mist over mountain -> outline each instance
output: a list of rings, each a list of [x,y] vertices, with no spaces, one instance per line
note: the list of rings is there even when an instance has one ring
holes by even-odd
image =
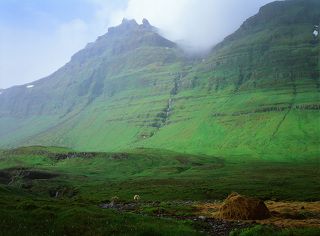
[[[226,38],[204,57],[190,57],[175,43],[161,36],[157,28],[153,26],[145,18],[140,25],[134,20],[124,19],[119,26],[109,28],[108,32],[74,55],[69,63],[48,77],[25,85],[3,90],[0,96],[0,134],[2,146],[28,145],[32,144],[68,146],[81,149],[98,150],[114,150],[137,146],[158,147],[174,150],[183,148],[189,152],[217,153],[229,151],[243,153],[269,152],[284,153],[289,147],[296,151],[295,155],[306,148],[310,149],[310,155],[317,152],[318,135],[313,130],[317,120],[314,112],[319,105],[316,99],[319,85],[319,69],[318,65],[319,39],[312,34],[319,18],[318,1],[291,0],[271,3],[261,8],[258,14],[246,20],[237,31]],[[309,119],[302,133],[295,119],[302,123],[304,119]],[[286,139],[293,131],[298,138]],[[298,140],[310,140],[308,145]],[[115,138],[120,132],[122,138]],[[244,141],[238,140],[239,135]],[[238,128],[239,122],[243,128]],[[191,137],[185,135],[186,131]]]
[[[130,0],[125,10],[115,13],[112,18],[112,22],[119,23],[122,16],[136,19],[140,21],[144,18],[148,18],[151,22],[161,29],[161,34],[172,41],[181,42],[186,49],[193,52],[202,52],[208,50],[214,45],[223,40],[223,38],[235,31],[246,18],[256,13],[261,6],[269,2],[268,0],[246,0],[242,1],[232,0],[223,1],[207,0],[200,1],[192,0],[187,1],[181,0],[172,2],[168,0],[160,1]],[[164,12],[167,17],[162,17]]]
[[[135,19],[141,24],[143,18],[147,18],[151,23],[161,29],[161,35],[175,42],[182,42],[194,51],[202,51],[208,49],[238,28],[244,20],[258,11],[259,7],[271,0],[245,0],[241,1],[231,0],[226,1],[206,0],[201,1],[189,0],[168,1],[158,0],[147,1],[143,0],[112,0],[108,1],[92,0],[79,0],[59,1],[47,0],[43,1],[0,1],[0,28],[1,32],[0,39],[0,87],[7,88],[11,86],[24,84],[49,75],[61,67],[70,60],[71,55],[83,48],[87,43],[95,40],[99,35],[103,35],[110,26],[120,25],[122,18]],[[20,64],[19,70],[16,70],[16,63]],[[242,4],[247,6],[242,8]]]

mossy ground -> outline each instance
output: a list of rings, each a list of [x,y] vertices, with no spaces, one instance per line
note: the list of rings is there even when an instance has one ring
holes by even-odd
[[[312,160],[297,162],[279,162],[258,160],[252,161],[232,161],[216,157],[201,155],[189,155],[162,150],[144,149],[139,149],[121,153],[78,153],[71,150],[57,147],[27,147],[11,150],[1,151],[0,166],[1,195],[0,206],[2,210],[0,216],[1,232],[7,235],[78,235],[134,234],[141,235],[185,235],[200,234],[199,229],[195,223],[189,220],[167,219],[196,215],[196,210],[193,203],[187,204],[180,204],[178,202],[211,201],[224,199],[230,192],[235,191],[246,195],[259,197],[263,199],[314,201],[319,200],[319,189],[318,162]],[[124,203],[132,203],[134,194],[139,194],[141,198],[141,204],[137,210],[120,212],[110,209],[102,209],[98,206],[109,201],[113,196],[117,196]],[[57,196],[51,192],[60,192]],[[165,218],[158,218],[159,213]],[[42,173],[51,173],[46,175]]]

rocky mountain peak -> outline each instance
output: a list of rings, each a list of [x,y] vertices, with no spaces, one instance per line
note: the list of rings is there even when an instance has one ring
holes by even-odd
[[[130,20],[126,18],[123,18],[123,19],[120,25],[119,26],[134,27],[138,26],[138,23],[134,20],[136,19],[132,19]]]
[[[142,21],[142,25],[140,25],[141,28],[146,30],[155,31],[156,33],[157,29],[157,28],[151,25],[147,19],[145,17]]]
[[[130,20],[125,18],[124,17],[120,25],[114,27],[110,27],[108,30],[108,33],[122,33],[138,29],[139,25],[138,24],[134,19]]]
[[[151,26],[149,22],[146,18],[143,18],[142,23],[144,26]]]

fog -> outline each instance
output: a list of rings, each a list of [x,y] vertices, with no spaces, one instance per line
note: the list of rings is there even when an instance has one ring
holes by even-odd
[[[205,50],[211,47],[233,32],[249,17],[257,13],[260,7],[271,1],[269,0],[207,0],[174,0],[176,1],[166,0],[153,1],[147,0],[130,0],[127,7],[123,12],[119,12],[112,18],[112,23],[119,23],[123,16],[141,21],[143,18],[147,18],[152,24],[161,29],[162,34],[171,40],[179,42],[190,46],[195,50]]]
[[[61,1],[49,0],[32,0],[28,1],[3,0],[0,4],[0,88],[6,88],[14,85],[27,83],[39,79],[52,73],[69,61],[73,54],[84,47],[88,42],[93,41],[100,35],[106,33],[108,27],[119,24],[124,17],[141,22],[142,18],[147,18],[151,24],[161,29],[161,33],[169,39],[190,47],[195,51],[201,51],[206,50],[237,29],[245,19],[257,13],[260,7],[271,1],[267,0],[174,0],[116,0],[112,1],[96,0]]]

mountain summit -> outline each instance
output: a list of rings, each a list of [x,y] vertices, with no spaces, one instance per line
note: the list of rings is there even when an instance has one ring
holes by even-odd
[[[108,32],[74,55],[69,63],[50,76],[27,85],[14,87],[0,92],[0,147],[24,145],[47,145],[68,146],[79,150],[110,151],[141,147],[161,148],[190,153],[199,153],[222,156],[243,156],[283,158],[316,157],[319,153],[319,138],[318,111],[320,107],[318,97],[320,85],[319,76],[319,39],[314,37],[314,26],[320,17],[320,2],[315,0],[292,0],[271,3],[262,8],[257,15],[250,18],[235,32],[214,48],[209,55],[200,59],[187,57],[175,43],[165,38],[145,18],[140,25],[134,20],[124,19],[119,26],[109,28]]]
[[[148,20],[144,18],[142,21],[142,24],[140,25],[133,19],[129,20],[129,19],[124,18],[119,26],[111,27],[108,29],[108,33],[127,33],[131,31],[139,30],[150,31],[157,33],[157,28],[151,25]]]
[[[98,38],[96,42],[89,44],[86,48],[75,55],[76,58],[78,55],[85,54],[84,57],[89,58],[89,59],[97,54],[110,53],[110,51],[113,55],[117,55],[124,52],[127,52],[134,49],[145,46],[158,47],[177,47],[174,43],[166,39],[159,35],[156,28],[150,25],[150,23],[144,18],[143,24],[139,25],[135,20],[129,20],[124,18],[121,24],[115,27],[111,27],[108,29],[108,33]],[[110,54],[105,56],[111,56]]]
[[[124,90],[126,85],[121,86],[121,79],[116,84],[110,81],[115,76],[119,76],[129,71],[140,70],[148,66],[157,65],[162,65],[174,62],[181,56],[182,52],[177,48],[176,44],[164,38],[158,34],[156,29],[146,20],[140,25],[134,20],[123,19],[122,23],[118,26],[109,28],[106,34],[101,36],[94,42],[89,44],[82,50],[73,55],[70,62],[56,72],[46,78],[34,82],[32,90],[26,85],[14,87],[3,91],[0,103],[0,115],[12,115],[22,117],[26,117],[45,114],[49,115],[53,115],[61,113],[66,114],[70,111],[74,110],[78,105],[80,107],[91,102],[96,98],[103,94],[111,95],[121,88]]]

